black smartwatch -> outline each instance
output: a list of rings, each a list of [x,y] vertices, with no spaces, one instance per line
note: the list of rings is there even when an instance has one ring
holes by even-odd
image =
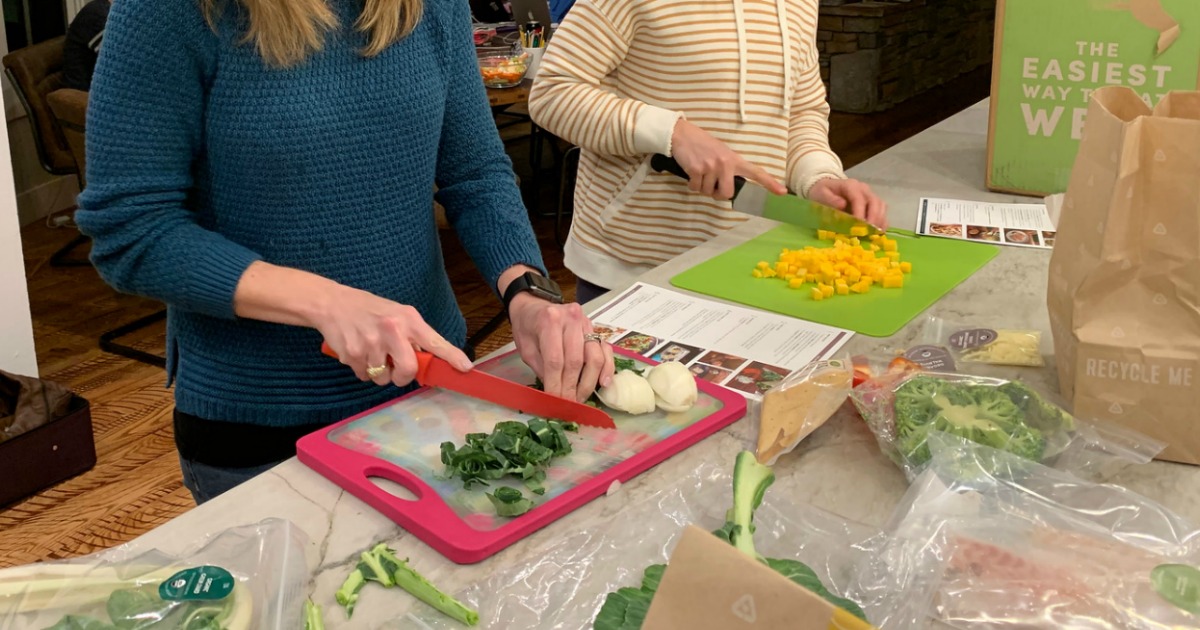
[[[506,312],[513,300],[519,293],[528,292],[537,297],[555,304],[562,304],[564,301],[560,286],[550,278],[534,272],[527,272],[510,282],[502,298]]]

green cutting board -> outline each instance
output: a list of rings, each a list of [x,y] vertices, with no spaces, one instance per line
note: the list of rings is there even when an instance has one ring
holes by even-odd
[[[905,286],[900,289],[884,289],[874,285],[870,292],[815,301],[810,296],[811,283],[799,290],[791,289],[782,280],[751,278],[751,272],[759,261],[775,262],[783,248],[795,249],[807,246],[829,246],[828,242],[819,242],[813,230],[790,225],[782,225],[673,277],[670,283],[679,288],[814,322],[851,330],[872,337],[889,337],[997,255],[997,246],[933,237],[918,237],[907,231],[891,230],[888,237],[897,239],[902,260],[913,263],[913,272],[905,277]],[[772,217],[769,207],[764,216]]]

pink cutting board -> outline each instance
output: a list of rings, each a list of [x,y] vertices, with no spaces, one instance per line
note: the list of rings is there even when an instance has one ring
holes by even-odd
[[[450,441],[460,447],[468,433],[490,433],[497,421],[514,420],[528,421],[531,417],[496,405],[435,388],[424,388],[305,437],[297,443],[300,461],[372,506],[454,562],[464,564],[480,562],[606,492],[614,480],[625,482],[744,416],[747,403],[742,396],[706,382],[698,381],[700,397],[690,412],[669,414],[659,411],[637,417],[611,411],[617,430],[580,427],[579,433],[567,433],[574,451],[548,468],[544,496],[533,495],[518,482],[494,482],[491,487],[464,489],[461,479],[443,479],[445,468],[440,459],[440,443]],[[532,510],[516,518],[498,517],[486,494],[502,484],[518,488],[536,504]],[[533,383],[534,375],[514,351],[490,360],[475,368],[520,383]],[[390,480],[411,492],[416,499],[399,498],[370,481],[374,477]],[[647,366],[655,362],[616,347],[614,351]]]

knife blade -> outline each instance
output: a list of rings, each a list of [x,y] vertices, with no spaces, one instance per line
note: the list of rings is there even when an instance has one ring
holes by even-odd
[[[829,231],[849,235],[853,227],[865,228],[867,235],[883,235],[884,231],[845,212],[804,199],[794,194],[776,195],[755,182],[749,181],[740,176],[734,176],[734,186],[733,209],[740,212],[802,227]],[[673,174],[685,180],[691,178],[675,159],[661,154],[656,154],[651,159],[651,166],[655,171]]]
[[[616,425],[611,416],[600,409],[584,404],[550,395],[542,391],[489,374],[476,369],[465,373],[459,371],[446,361],[428,352],[416,351],[418,369],[415,381],[423,386],[438,387],[535,416],[569,421],[583,425],[606,429],[615,429]],[[336,352],[326,343],[322,343],[322,352],[328,356],[338,358]],[[390,356],[387,364],[393,365]]]

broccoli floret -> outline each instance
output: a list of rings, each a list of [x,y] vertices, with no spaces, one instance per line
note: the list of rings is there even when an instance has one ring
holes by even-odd
[[[1074,430],[1074,420],[1072,416],[1057,406],[1047,401],[1034,390],[1020,381],[1011,381],[997,388],[1002,392],[1018,407],[1024,412],[1026,423],[1044,432],[1069,431]]]
[[[927,444],[928,434],[934,430],[940,431],[1037,461],[1044,453],[1046,442],[1043,433],[1027,423],[1024,410],[1004,391],[994,386],[957,383],[928,376],[917,376],[896,390],[895,414],[897,439],[896,448],[909,463],[921,466],[932,457]]]

